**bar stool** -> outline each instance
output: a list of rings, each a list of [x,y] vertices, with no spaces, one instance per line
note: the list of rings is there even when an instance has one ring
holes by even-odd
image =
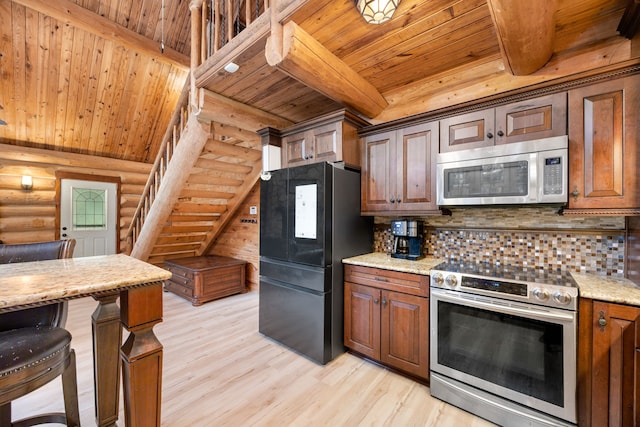
[[[71,334],[64,328],[67,312],[67,303],[63,302],[0,314],[0,427],[24,427],[48,423],[59,423],[71,426],[80,426],[76,373],[75,353],[71,346]],[[62,379],[65,413],[51,413],[38,415],[11,422],[11,402],[33,391],[58,377],[60,374]],[[72,257],[76,241],[72,239],[37,243],[17,244],[0,244],[0,264],[68,258]]]

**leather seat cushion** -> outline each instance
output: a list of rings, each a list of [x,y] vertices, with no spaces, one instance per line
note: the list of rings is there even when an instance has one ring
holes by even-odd
[[[0,332],[0,377],[8,374],[17,369],[34,364],[49,357],[61,351],[66,347],[70,346],[71,339],[71,335],[66,329],[55,327],[29,327]]]

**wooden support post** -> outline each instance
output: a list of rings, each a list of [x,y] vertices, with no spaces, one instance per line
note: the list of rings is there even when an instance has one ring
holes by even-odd
[[[99,303],[92,316],[92,323],[94,368],[95,404],[95,413],[96,423],[99,427],[108,426],[115,426],[118,418],[119,406],[119,387],[120,373],[119,354],[122,341],[122,327],[120,321],[120,309],[116,303],[119,293],[93,298]]]
[[[191,45],[190,66],[192,70],[198,67],[201,63],[201,44],[203,40],[202,11],[202,6],[203,0],[192,0],[189,5],[191,16]]]
[[[162,282],[148,286],[122,291],[120,295],[121,301],[121,316],[122,324],[130,333],[121,350],[121,357],[124,387],[125,419],[126,426],[135,427],[145,427],[150,426],[161,427],[161,388],[163,353],[163,347],[152,330],[154,326],[162,321]]]

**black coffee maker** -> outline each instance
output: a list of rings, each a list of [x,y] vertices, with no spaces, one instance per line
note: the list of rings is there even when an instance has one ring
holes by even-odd
[[[391,230],[394,237],[393,245],[390,257],[411,260],[417,260],[423,258],[422,250],[423,228],[423,222],[415,220],[391,220]]]

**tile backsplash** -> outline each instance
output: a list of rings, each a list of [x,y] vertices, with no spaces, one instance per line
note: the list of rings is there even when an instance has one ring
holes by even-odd
[[[423,221],[425,226],[424,247],[429,255],[448,260],[469,263],[489,262],[497,264],[589,273],[618,277],[624,276],[625,224],[623,217],[566,217],[557,215],[557,209],[545,207],[528,207],[524,208],[461,208],[452,210],[452,216],[414,218]],[[390,253],[393,240],[390,228],[390,218],[377,217],[374,232],[374,251]]]

